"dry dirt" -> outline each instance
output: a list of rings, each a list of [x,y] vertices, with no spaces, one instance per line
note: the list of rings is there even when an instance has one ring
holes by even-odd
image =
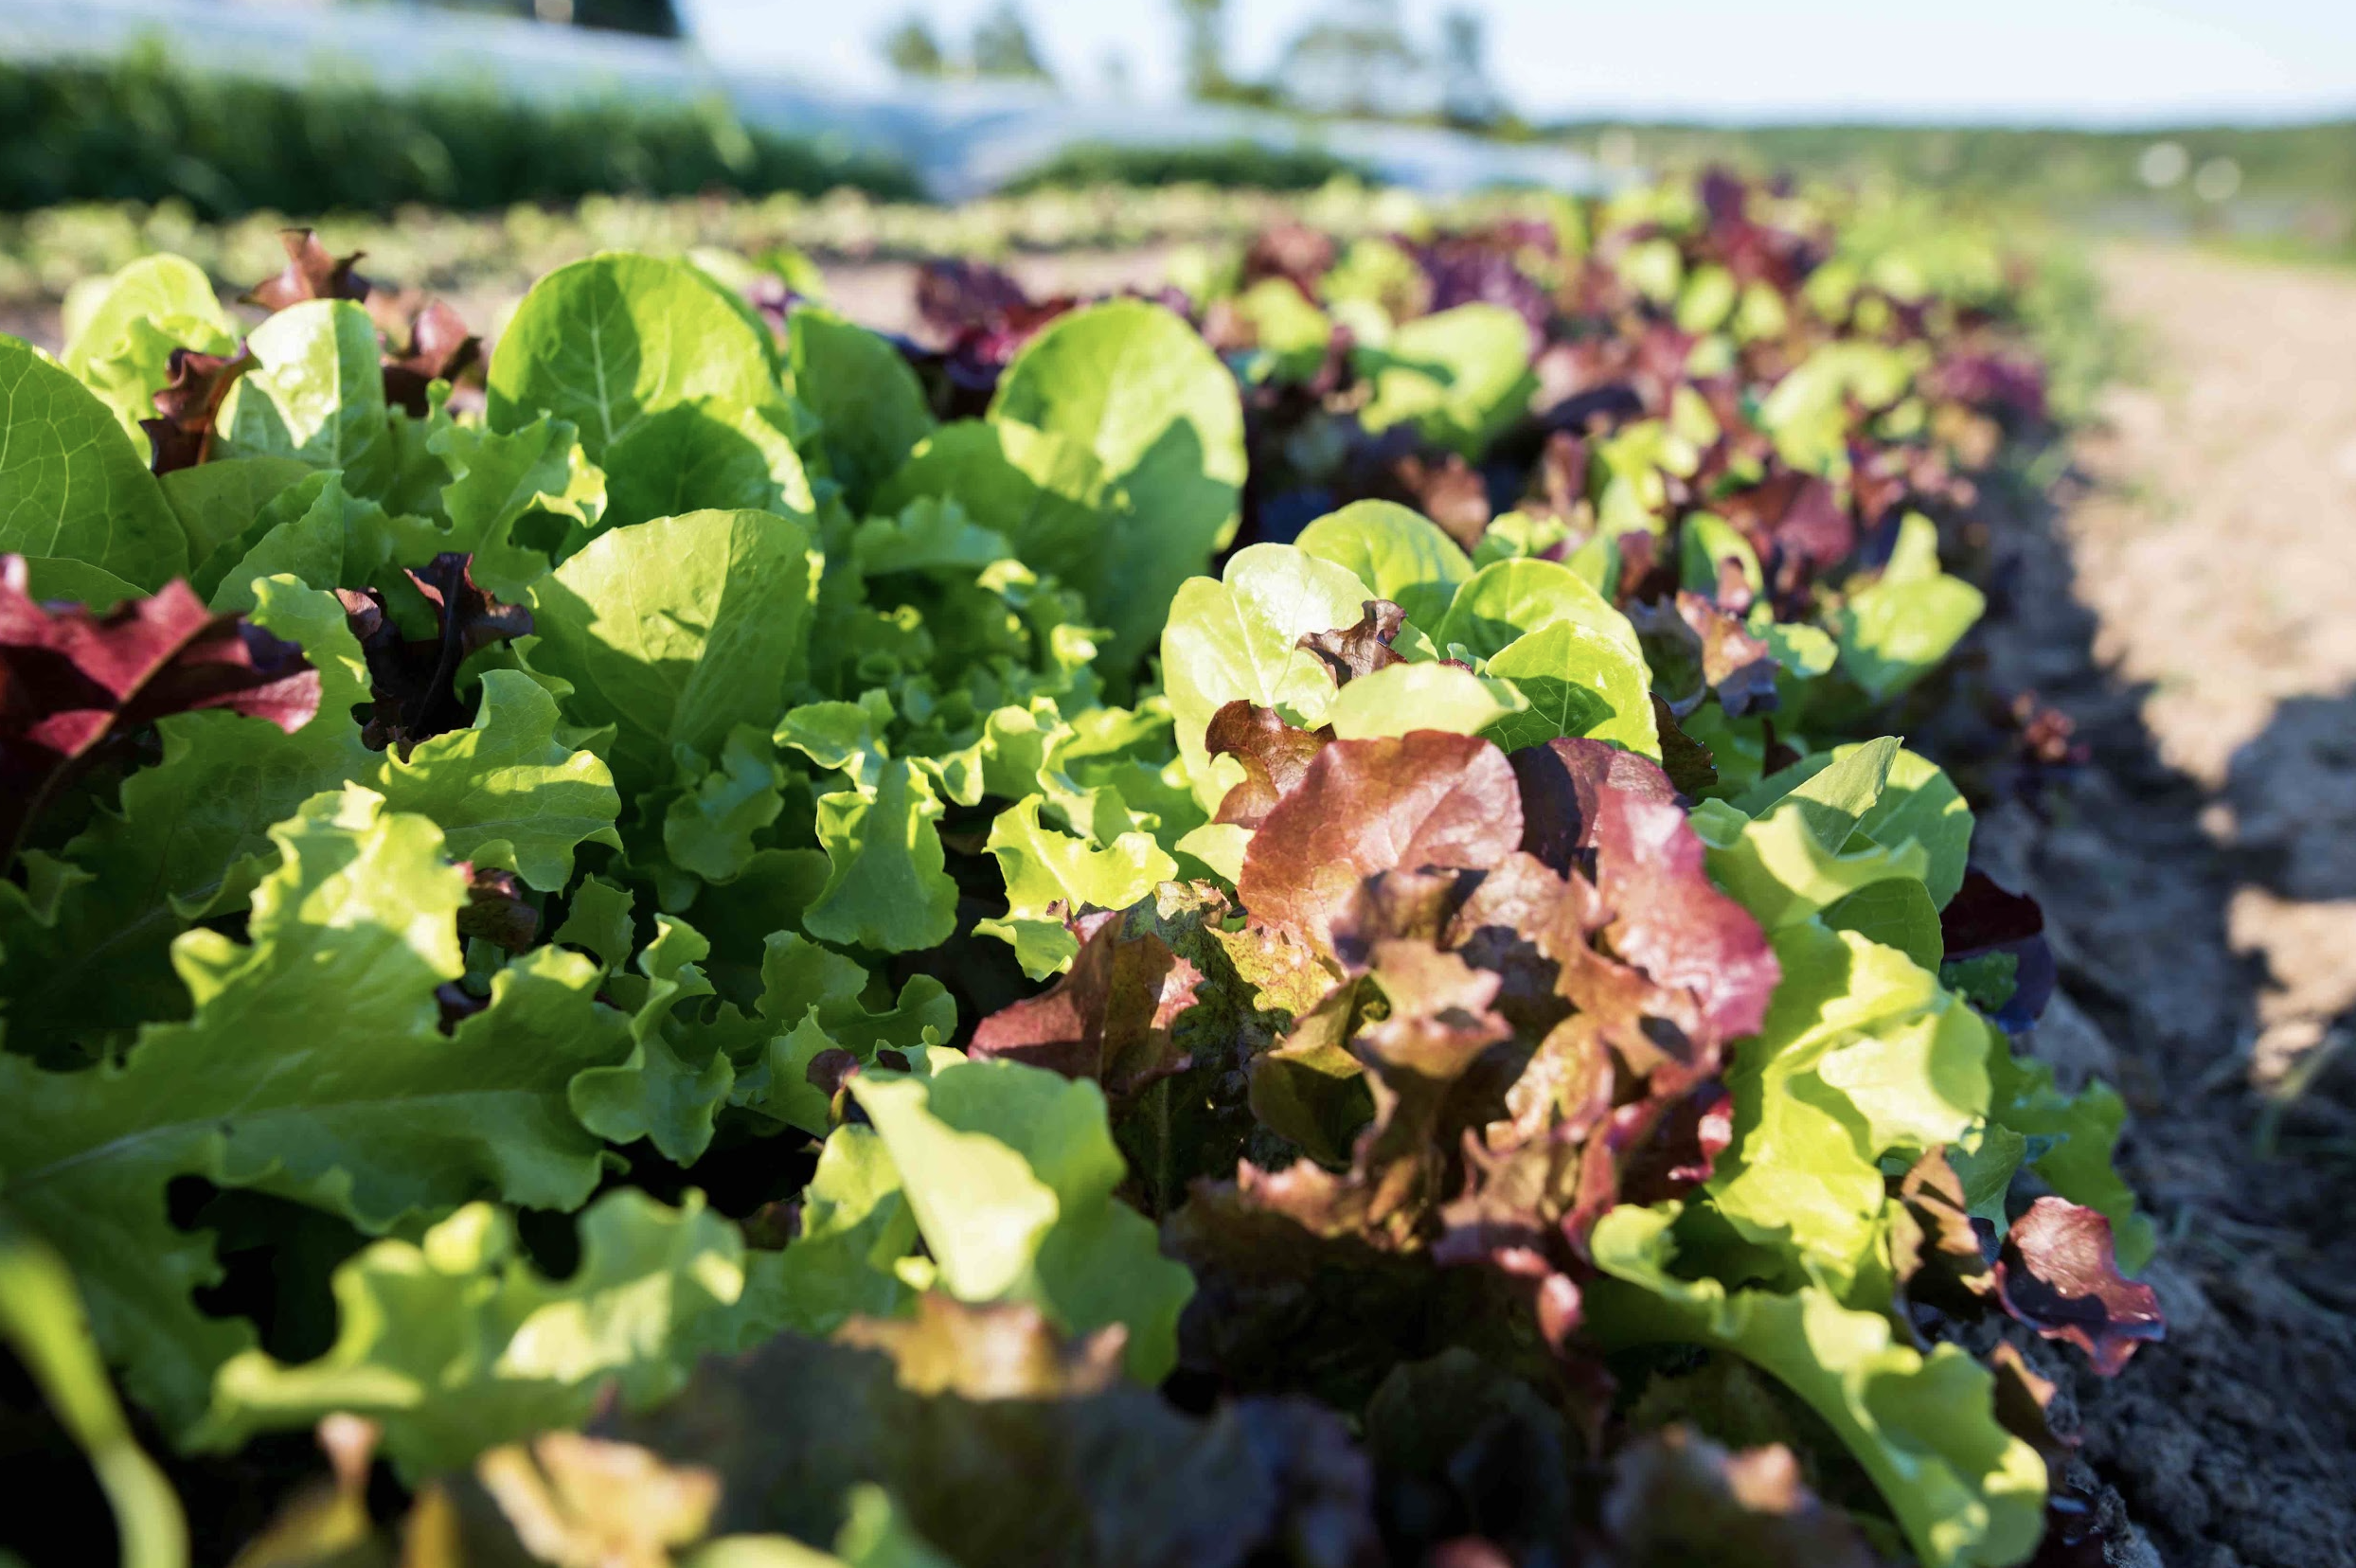
[[[2047,1055],[2118,1082],[2135,1113],[2121,1162],[2160,1223],[2164,1250],[2151,1273],[2171,1315],[2170,1335],[2113,1381],[2074,1377],[2089,1460],[2120,1493],[2168,1568],[2337,1568],[2356,1562],[2356,1279],[2345,1218],[2356,1189],[2356,1076],[2338,1054],[2356,1006],[2356,278],[2138,248],[2099,258],[2111,306],[2140,333],[2150,367],[2145,383],[2108,394],[2102,428],[2079,442],[2077,502],[2026,532],[2022,567],[1985,641],[1996,680],[2035,689],[2077,719],[2095,762],[2040,816],[2017,806],[1990,814],[1978,846],[1994,872],[2038,895],[2062,962],[2063,990],[2037,1042]]]

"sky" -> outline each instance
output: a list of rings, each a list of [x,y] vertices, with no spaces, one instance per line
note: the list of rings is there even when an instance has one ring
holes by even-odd
[[[2356,0],[1472,0],[1487,21],[1491,74],[1517,109],[1533,119],[1629,116],[1733,122],[1826,118],[2039,124],[2125,124],[2207,119],[2267,121],[2356,115]],[[848,86],[888,83],[875,41],[894,20],[915,11],[947,40],[962,39],[993,0],[680,0],[707,52],[735,64],[775,66]],[[1076,93],[1170,98],[1179,93],[1179,33],[1168,0],[1018,0],[1057,76]],[[1231,68],[1247,78],[1267,71],[1291,37],[1330,0],[1229,0]],[[1452,0],[1401,0],[1409,34],[1429,46]]]

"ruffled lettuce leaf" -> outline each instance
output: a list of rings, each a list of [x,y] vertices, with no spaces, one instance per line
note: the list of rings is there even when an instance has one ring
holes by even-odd
[[[874,784],[819,795],[815,833],[830,864],[826,882],[802,917],[805,930],[824,940],[892,953],[937,947],[955,929],[957,888],[944,872],[945,858],[937,826],[943,808],[926,775],[903,759],[884,761]]]
[[[0,977],[6,977],[9,1048],[51,1059],[76,1057],[151,1020],[185,1016],[187,995],[168,960],[170,942],[192,921],[215,910],[237,907],[277,853],[268,830],[312,795],[366,775],[379,760],[360,743],[358,728],[344,716],[366,695],[365,669],[335,599],[282,580],[260,583],[262,602],[249,622],[304,650],[317,682],[317,714],[292,731],[223,709],[163,715],[156,722],[162,759],[124,779],[116,811],[99,810],[62,852],[59,882],[37,919],[29,906],[0,894]]]
[[[426,444],[451,476],[438,496],[450,527],[433,541],[435,548],[469,554],[475,579],[498,598],[522,602],[532,582],[550,569],[547,546],[517,541],[515,531],[528,521],[544,540],[551,524],[564,528],[563,544],[575,549],[607,516],[607,477],[588,461],[574,425],[544,415],[504,433],[453,422],[434,430]]]
[[[487,1007],[444,1034],[436,991],[465,972],[453,918],[466,900],[466,878],[444,859],[441,832],[423,817],[384,811],[382,797],[350,785],[316,798],[271,831],[282,863],[254,889],[246,943],[203,929],[181,935],[171,953],[194,1010],[185,1023],[148,1025],[123,1062],[75,1072],[48,1072],[12,1055],[0,1058],[9,1170],[0,1195],[71,1261],[89,1299],[95,1331],[135,1392],[171,1427],[185,1432],[201,1412],[214,1367],[252,1341],[247,1325],[204,1314],[190,1292],[219,1277],[209,1236],[177,1231],[168,1217],[165,1187],[191,1175],[308,1203],[379,1233],[416,1216],[434,1217],[491,1190],[524,1204],[570,1208],[585,1199],[599,1179],[598,1142],[573,1119],[563,1098],[575,1073],[622,1054],[619,1021],[592,1005],[598,969],[580,956],[544,949],[496,974]]]
[[[355,781],[387,797],[390,810],[425,815],[442,829],[452,856],[516,869],[533,888],[551,891],[564,884],[580,845],[611,841],[618,801],[602,760],[557,739],[557,704],[514,671],[487,671],[473,725],[427,739],[409,752],[369,750],[350,715],[368,706],[367,668],[336,598],[279,578],[257,579],[253,624],[306,650],[318,683],[318,715],[290,732],[222,710],[169,716],[159,721],[162,758],[125,778],[115,810],[101,809],[62,852],[64,883],[42,920],[20,905],[0,905],[11,1048],[47,1057],[92,1048],[145,1021],[184,1015],[187,996],[168,959],[171,940],[195,920],[237,909],[278,856],[270,829],[313,795]]]
[[[618,787],[633,797],[658,789],[670,779],[673,747],[683,745],[716,760],[738,723],[768,728],[783,710],[786,686],[805,658],[816,569],[807,526],[778,514],[742,510],[701,512],[604,532],[531,589],[536,641],[526,654],[530,669],[570,683],[562,705],[576,724],[616,728],[605,753]]]
[[[1783,977],[1758,1033],[1738,1044],[1727,1082],[1733,1096],[1733,1140],[1707,1186],[1712,1207],[1745,1240],[1784,1257],[1787,1276],[1819,1278],[1842,1297],[1863,1303],[1881,1277],[1879,1234],[1886,1198],[1881,1159],[1959,1142],[1990,1110],[1991,1031],[1981,1018],[1901,952],[1812,921],[1784,927],[1772,938]]]
[[[645,1139],[674,1165],[688,1166],[707,1149],[715,1132],[714,1117],[735,1085],[735,1064],[718,1040],[699,1037],[680,1009],[715,991],[698,965],[709,953],[709,943],[690,926],[669,916],[657,916],[655,936],[636,957],[636,974],[608,974],[607,990],[629,1008],[630,1057],[616,1064],[585,1069],[570,1080],[567,1104],[582,1125],[610,1142],[625,1145]]]
[[[890,1154],[942,1289],[964,1302],[1029,1302],[1067,1331],[1084,1333],[1119,1323],[1126,1330],[1125,1365],[1142,1382],[1157,1382],[1175,1363],[1177,1318],[1194,1286],[1185,1267],[1161,1256],[1152,1224],[1112,1196],[1128,1172],[1108,1126],[1102,1094],[1094,1084],[1008,1062],[976,1061],[945,1067],[927,1079],[869,1072],[852,1080],[851,1091]]]
[[[361,1415],[379,1424],[384,1451],[406,1478],[420,1478],[465,1466],[486,1449],[584,1421],[611,1392],[631,1407],[645,1407],[682,1387],[699,1354],[737,1350],[769,1327],[753,1310],[763,1292],[747,1279],[777,1259],[748,1256],[737,1226],[710,1211],[693,1190],[676,1209],[627,1188],[604,1195],[580,1215],[580,1265],[561,1280],[544,1276],[521,1256],[510,1218],[491,1203],[470,1203],[426,1230],[419,1240],[387,1239],[371,1245],[335,1270],[338,1338],[320,1358],[290,1366],[259,1350],[244,1350],[221,1367],[204,1420],[190,1439],[200,1450],[229,1452],[259,1432],[311,1425],[332,1412]]]
[[[1898,1341],[1885,1316],[1843,1307],[1830,1293],[1812,1286],[1790,1293],[1727,1289],[1714,1278],[1675,1274],[1677,1203],[1648,1208],[1626,1204],[1604,1217],[1594,1237],[1596,1262],[1610,1279],[1597,1282],[1590,1309],[1598,1332],[1608,1343],[1633,1344],[1683,1341],[1726,1348],[1772,1374],[1828,1422],[1874,1482],[1917,1555],[1932,1568],[2013,1564],[2033,1550],[2044,1529],[2045,1462],[2028,1443],[2006,1431],[1993,1415],[1994,1378],[1958,1346],[1943,1344],[1925,1355]]]

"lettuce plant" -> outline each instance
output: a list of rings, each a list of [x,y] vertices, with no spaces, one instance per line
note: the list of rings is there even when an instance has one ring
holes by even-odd
[[[0,341],[0,776],[9,782],[0,942],[0,1230],[29,1271],[7,1315],[147,1542],[177,1540],[73,1323],[176,1453],[220,1457],[322,1419],[347,1473],[336,1550],[369,1531],[349,1456],[380,1446],[418,1506],[550,1561],[1370,1563],[1472,1541],[1528,1560],[2015,1563],[2042,1538],[2050,1434],[1967,1347],[2010,1321],[2115,1369],[2161,1327],[2140,1267],[2151,1235],[2108,1161],[2122,1108],[2105,1088],[2067,1096],[2013,1042],[2051,981],[2033,910],[1972,869],[1964,792],[1884,722],[1980,613],[1978,591],[1941,567],[1922,391],[1942,330],[1814,280],[1812,241],[1715,187],[1420,245],[1257,246],[1226,329],[1144,298],[1032,308],[975,270],[935,291],[934,313],[980,312],[947,401],[930,362],[809,303],[757,309],[690,262],[609,253],[543,278],[491,349],[297,237],[243,330],[189,266],[143,261],[85,300],[63,357]],[[1478,520],[1391,485],[1274,528],[1275,495],[1346,419],[1334,473],[1518,472],[1531,499]],[[1631,319],[1604,342],[1556,329],[1608,307]]]

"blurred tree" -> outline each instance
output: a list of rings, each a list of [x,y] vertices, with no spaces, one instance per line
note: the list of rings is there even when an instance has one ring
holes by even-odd
[[[1215,99],[1225,97],[1232,85],[1225,67],[1225,0],[1174,0],[1185,35],[1184,54],[1186,88],[1190,97],[1200,99]]]
[[[886,62],[899,76],[915,79],[937,79],[948,75],[949,62],[929,24],[920,14],[910,13],[885,34],[880,44]]]
[[[1399,0],[1334,0],[1326,12],[1296,36],[1288,46],[1274,79],[1290,101],[1310,113],[1401,118],[1429,113],[1438,106],[1433,76],[1401,26]]]
[[[1488,126],[1501,117],[1505,107],[1503,98],[1490,76],[1487,62],[1485,19],[1476,11],[1461,9],[1450,11],[1443,19],[1440,62],[1442,114],[1451,123],[1470,127]]]
[[[1052,81],[1053,78],[1039,52],[1026,23],[1013,0],[1008,0],[976,26],[972,39],[972,69],[976,77]]]

